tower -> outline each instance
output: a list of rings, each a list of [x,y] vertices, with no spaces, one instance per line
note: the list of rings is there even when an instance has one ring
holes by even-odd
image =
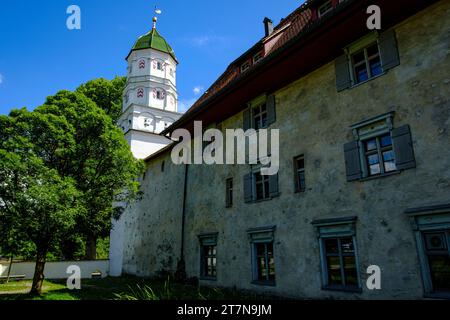
[[[152,30],[138,39],[132,48],[126,59],[128,63],[127,74],[127,82],[123,97],[123,113],[118,123],[122,129],[135,157],[139,159],[143,159],[156,152],[171,142],[167,138],[158,134],[180,118],[181,114],[177,112],[178,96],[176,86],[176,70],[178,62],[174,52],[170,46],[156,29],[157,18],[154,17]]]
[[[180,118],[182,114],[177,112],[178,96],[176,88],[176,70],[178,63],[174,51],[156,29],[157,18],[154,16],[152,30],[138,39],[132,48],[126,59],[128,63],[127,74],[127,81],[123,96],[122,114],[117,123],[121,127],[135,157],[139,159],[144,159],[168,145],[171,141],[160,134],[164,129]],[[112,229],[110,237],[110,276],[120,276],[122,272],[124,237],[124,217],[118,220],[112,219]],[[133,214],[133,208],[127,208],[128,213]],[[160,14],[159,9],[155,12]]]

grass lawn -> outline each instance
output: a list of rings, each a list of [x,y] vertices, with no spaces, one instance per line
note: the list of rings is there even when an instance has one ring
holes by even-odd
[[[133,277],[123,277],[119,278],[91,279],[82,280],[82,286],[81,290],[68,290],[65,285],[65,281],[45,281],[43,291],[43,295],[39,297],[31,297],[27,294],[31,287],[31,281],[16,281],[5,284],[0,284],[0,301],[3,300],[132,300],[136,299],[141,300],[225,300],[229,299],[238,300],[260,300],[268,297],[249,293],[245,293],[229,289],[222,289],[210,287],[200,287],[175,283],[169,280],[149,279],[145,279]]]

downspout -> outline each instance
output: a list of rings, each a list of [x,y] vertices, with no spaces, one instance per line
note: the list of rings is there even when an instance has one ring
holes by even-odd
[[[187,188],[188,172],[189,165],[185,163],[184,180],[183,202],[182,205],[182,212],[181,235],[181,247],[180,258],[178,262],[176,274],[176,279],[179,281],[184,281],[186,278],[185,261],[184,257],[185,239],[185,231],[186,209]]]

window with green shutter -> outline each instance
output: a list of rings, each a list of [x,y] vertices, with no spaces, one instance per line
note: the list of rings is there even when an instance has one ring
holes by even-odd
[[[265,95],[257,98],[252,101],[248,104],[248,108],[244,111],[243,118],[243,127],[244,131],[249,129],[253,129],[258,130],[267,128],[276,121],[276,101],[274,95],[265,96]]]
[[[341,91],[368,81],[379,76],[400,64],[400,60],[395,32],[393,29],[380,34],[373,32],[355,42],[343,50],[346,52],[335,60],[336,80],[337,91]]]
[[[345,163],[346,167],[347,181],[353,181],[368,178],[387,175],[416,167],[412,138],[409,125],[404,125],[397,128],[393,128],[393,121],[394,113],[391,112],[386,114],[360,122],[350,127],[354,134],[355,140],[347,143],[344,146]]]

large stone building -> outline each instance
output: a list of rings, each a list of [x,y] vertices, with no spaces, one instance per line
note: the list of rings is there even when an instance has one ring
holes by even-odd
[[[450,297],[450,1],[400,0],[313,1],[307,2],[274,27],[269,19],[264,20],[266,35],[233,63],[188,112],[161,133],[168,138],[178,128],[193,129],[193,121],[203,121],[203,126],[224,129],[256,127],[280,130],[280,169],[277,176],[268,178],[260,175],[256,165],[174,165],[171,159],[172,144],[146,157],[147,171],[141,179],[143,198],[128,209],[122,218],[121,255],[120,265],[123,273],[141,276],[156,276],[162,272],[174,272],[184,266],[187,278],[197,277],[201,284],[245,289],[298,298],[388,299]],[[379,5],[382,16],[382,30],[371,31],[366,27],[368,5]],[[366,284],[369,266],[378,266],[381,271],[381,290],[370,290]]]

